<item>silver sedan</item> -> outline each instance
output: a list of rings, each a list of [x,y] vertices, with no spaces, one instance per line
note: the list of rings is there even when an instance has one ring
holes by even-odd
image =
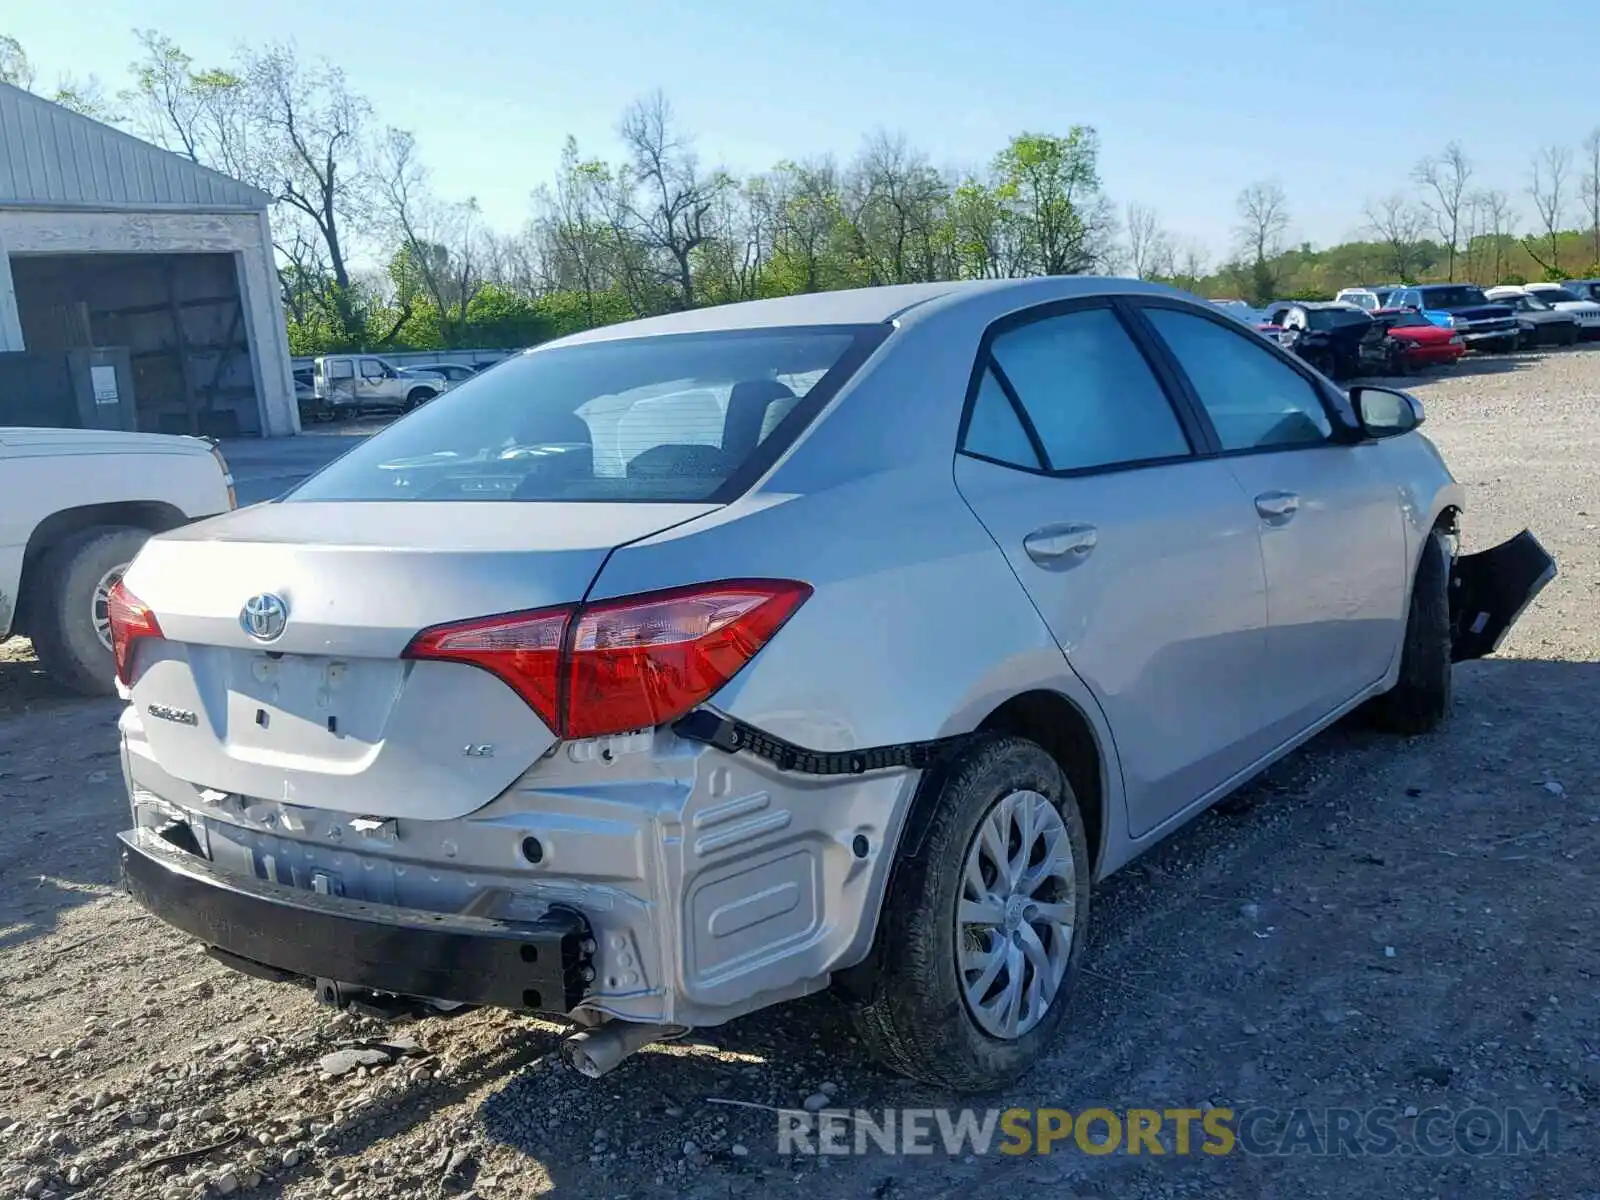
[[[1342,715],[1361,707],[1390,729],[1420,734],[1448,714],[1452,662],[1489,653],[1555,568],[1530,534],[1470,557],[1456,554],[1463,493],[1424,434],[1414,398],[1377,387],[1345,392],[1210,305],[1161,286],[1102,278],[1049,278],[844,291],[690,312],[587,332],[520,355],[392,425],[280,499],[152,539],[117,588],[112,605],[132,825],[120,845],[128,884],[139,901],[241,971],[313,985],[322,1001],[388,1014],[488,1005],[570,1018],[573,1065],[599,1075],[643,1043],[832,986],[855,1008],[866,1044],[892,1067],[949,1088],[992,1088],[1026,1071],[1058,1034],[1088,932],[1093,885]]]

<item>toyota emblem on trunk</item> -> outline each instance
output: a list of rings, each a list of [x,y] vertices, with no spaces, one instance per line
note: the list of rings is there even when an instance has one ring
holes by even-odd
[[[252,597],[246,601],[240,613],[240,625],[249,636],[260,641],[274,641],[282,635],[286,627],[288,611],[285,601],[273,594],[263,593]]]

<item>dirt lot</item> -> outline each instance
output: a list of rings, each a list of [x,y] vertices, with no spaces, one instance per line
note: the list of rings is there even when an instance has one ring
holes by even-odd
[[[1346,726],[1334,730],[1100,889],[1086,975],[1053,1058],[1007,1095],[981,1099],[978,1107],[1393,1109],[1404,1147],[1419,1110],[1560,1110],[1555,1152],[1514,1155],[1090,1155],[1068,1143],[1050,1155],[780,1156],[773,1113],[714,1101],[793,1107],[818,1094],[840,1109],[925,1108],[961,1102],[870,1068],[827,997],[708,1032],[705,1040],[651,1048],[597,1084],[570,1075],[553,1057],[553,1028],[491,1013],[384,1029],[318,1010],[306,994],[230,974],[140,912],[115,888],[113,836],[124,820],[110,703],[86,704],[57,697],[18,642],[0,651],[0,987],[11,1017],[0,1060],[0,1196],[480,1196],[671,1196],[1015,1197],[1019,1188],[1078,1197],[1600,1197],[1600,901],[1595,860],[1600,847],[1600,633],[1600,346],[1536,357],[1468,361],[1448,376],[1413,384],[1429,406],[1429,430],[1469,490],[1468,551],[1533,525],[1563,570],[1495,659],[1460,669],[1455,717],[1440,735],[1402,742]],[[321,1058],[363,1038],[415,1041],[372,1057],[393,1061],[328,1079]],[[215,1152],[152,1167],[160,1157],[220,1144]]]

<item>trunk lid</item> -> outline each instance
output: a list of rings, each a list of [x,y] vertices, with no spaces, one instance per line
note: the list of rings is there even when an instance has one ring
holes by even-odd
[[[155,612],[164,637],[141,645],[132,695],[151,753],[166,772],[197,787],[230,794],[381,817],[449,820],[478,809],[505,789],[555,742],[554,736],[527,704],[499,679],[469,664],[403,661],[399,656],[420,628],[479,616],[578,602],[613,548],[712,511],[711,504],[441,503],[298,502],[262,505],[152,539],[125,576],[128,589]],[[280,637],[264,642],[247,633],[241,616],[247,600],[265,594],[280,600],[287,615]]]

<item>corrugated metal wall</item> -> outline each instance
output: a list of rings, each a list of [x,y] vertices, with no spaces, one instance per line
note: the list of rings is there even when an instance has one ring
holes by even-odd
[[[176,206],[227,209],[266,209],[269,199],[256,189],[14,87],[0,83],[0,205],[123,207]]]

